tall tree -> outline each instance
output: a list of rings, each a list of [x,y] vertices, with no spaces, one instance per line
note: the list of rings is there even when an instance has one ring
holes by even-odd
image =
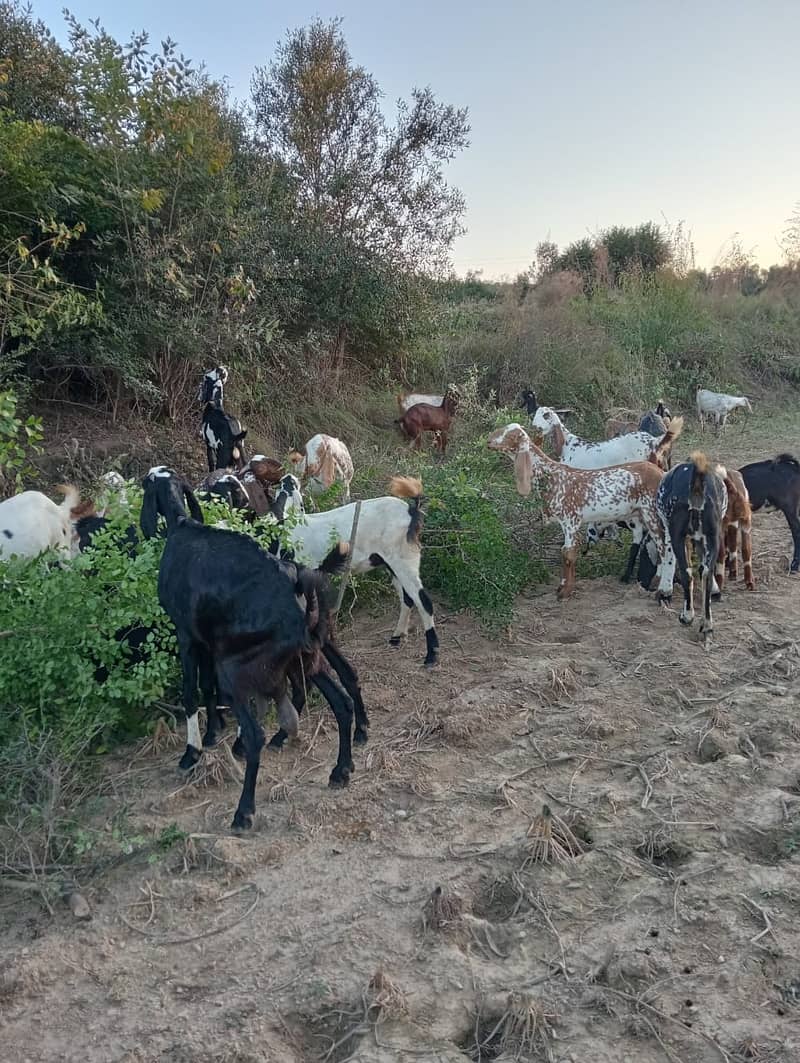
[[[295,190],[295,231],[305,233],[303,250],[291,260],[313,284],[320,326],[333,323],[337,368],[341,367],[348,330],[364,338],[404,300],[391,274],[392,270],[434,272],[444,267],[453,240],[462,230],[463,196],[444,179],[444,167],[468,143],[467,111],[437,102],[430,88],[413,90],[410,101],[398,101],[395,125],[388,124],[381,107],[381,92],[374,78],[352,60],[339,21],[318,21],[288,34],[271,65],[257,70],[251,83],[256,126],[266,155],[284,169]],[[302,255],[312,254],[326,266],[322,272]]]

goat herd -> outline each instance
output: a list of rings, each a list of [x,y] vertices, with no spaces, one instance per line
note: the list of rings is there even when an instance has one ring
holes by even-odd
[[[276,458],[245,455],[246,430],[223,406],[228,370],[220,365],[206,372],[198,393],[209,472],[195,490],[173,469],[157,465],[144,477],[140,529],[146,539],[158,535],[163,518],[166,541],[159,568],[158,598],[175,627],[182,671],[182,700],[187,714],[187,746],[179,765],[189,770],[218,740],[224,724],[222,706],[228,706],[239,726],[232,752],[246,762],[245,778],[232,826],[242,829],[252,825],[257,774],[265,736],[259,720],[267,701],[276,702],[279,728],[268,745],[279,750],[297,732],[309,682],[321,692],[337,720],[340,747],[329,785],[345,786],[353,769],[351,743],[366,743],[369,723],[356,672],[334,641],[330,574],[386,567],[399,596],[400,614],[390,642],[397,645],[407,633],[412,606],[418,610],[426,636],[426,667],[438,661],[438,643],[431,601],[420,579],[423,496],[419,479],[393,476],[388,496],[349,502],[354,465],[344,443],[319,434],[288,457],[289,472]],[[692,545],[698,550],[703,598],[701,632],[707,644],[712,628],[710,600],[721,593],[725,573],[736,579],[739,535],[747,587],[753,588],[750,513],[768,504],[784,511],[795,541],[791,571],[800,569],[800,462],[785,454],[731,471],[699,454],[671,468],[671,450],[684,425],[660,403],[637,423],[610,422],[605,442],[585,442],[564,427],[564,412],[538,405],[534,392],[521,396],[531,424],[511,423],[489,435],[488,447],[511,456],[518,493],[528,495],[535,483],[545,518],[560,525],[564,539],[560,598],[572,593],[581,529],[586,529],[588,544],[627,526],[634,535],[624,579],[631,579],[639,559],[639,580],[649,589],[657,577],[659,598],[671,598],[676,565],[684,592],[683,623],[693,622]],[[60,507],[40,492],[26,491],[0,504],[0,557],[33,557],[54,547],[63,562],[88,546],[108,520],[70,486]],[[429,431],[444,454],[459,390],[450,386],[444,395],[399,395],[399,427],[414,448]],[[283,547],[277,534],[268,550],[224,525],[205,527],[198,497],[220,497],[251,519],[266,516],[287,527]],[[747,399],[698,390],[697,409],[701,424],[711,415],[719,432],[732,408],[750,405]],[[341,481],[346,504],[323,512],[305,513],[301,483],[312,496]],[[103,479],[126,504],[125,481],[112,472]],[[200,735],[198,686],[206,709],[205,733]],[[124,546],[134,551],[138,535],[131,525]],[[539,448],[548,439],[554,460]]]

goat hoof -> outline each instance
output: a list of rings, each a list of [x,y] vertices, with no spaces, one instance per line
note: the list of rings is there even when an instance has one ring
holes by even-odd
[[[361,728],[356,728],[353,739],[353,743],[356,745],[363,745],[367,743],[368,739],[368,730]]]
[[[722,599],[722,591],[717,591],[719,592],[712,593],[710,597],[711,601],[716,602],[720,602]]]
[[[672,601],[672,595],[661,592],[658,592],[657,597],[658,602],[662,605],[667,606],[671,605]]]
[[[267,751],[276,752],[280,753],[286,740],[287,736],[284,732],[278,731],[270,740],[267,744]]]
[[[402,635],[398,636],[394,635],[389,639],[389,644],[394,647],[401,645],[403,639]]]
[[[231,749],[232,755],[236,758],[242,760],[246,759],[245,749],[241,737],[237,737]]]
[[[204,748],[213,748],[218,744],[219,738],[218,732],[209,732],[204,735],[202,742]]]
[[[179,768],[184,771],[188,771],[197,764],[201,757],[201,751],[192,746],[188,745],[179,763]]]
[[[687,626],[691,626],[693,622],[694,618],[693,616],[685,616],[682,612],[679,617],[679,621],[682,625]]]
[[[348,786],[350,777],[350,770],[346,767],[342,767],[336,766],[331,773],[328,784],[330,788],[344,788]]]
[[[232,829],[237,830],[247,830],[252,829],[253,823],[253,815],[248,813],[244,813],[237,809],[232,822]]]

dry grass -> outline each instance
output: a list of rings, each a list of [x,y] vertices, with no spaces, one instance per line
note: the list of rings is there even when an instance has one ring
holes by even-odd
[[[552,812],[548,805],[543,805],[541,813],[535,817],[527,832],[527,845],[528,855],[524,865],[531,863],[547,864],[564,863],[583,853],[584,849],[566,822]]]
[[[436,886],[429,897],[423,909],[423,930],[431,929],[437,931],[453,929],[461,925],[463,914],[467,907],[464,899],[459,893],[446,891],[442,886]]]
[[[554,1008],[527,991],[516,991],[509,994],[506,1008],[488,1035],[476,1044],[477,1051],[490,1050],[512,1060],[526,1060],[543,1057],[547,1061],[553,1060],[554,1025],[558,1022],[558,1015]]]

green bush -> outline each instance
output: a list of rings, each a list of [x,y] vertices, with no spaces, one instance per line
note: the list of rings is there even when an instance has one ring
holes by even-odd
[[[510,465],[486,450],[484,438],[460,450],[456,459],[420,470],[427,502],[427,512],[423,536],[422,579],[428,590],[440,594],[455,608],[468,608],[490,626],[506,625],[512,619],[515,596],[532,583],[547,581],[547,572],[542,560],[537,502],[517,496]]]

